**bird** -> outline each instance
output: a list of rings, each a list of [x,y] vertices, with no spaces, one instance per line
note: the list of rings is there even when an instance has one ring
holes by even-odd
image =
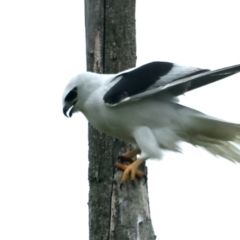
[[[63,92],[62,102],[63,106],[63,113],[66,117],[70,117],[77,112],[82,112],[93,127],[102,132],[110,136],[132,144],[133,150],[127,152],[121,155],[120,159],[129,160],[129,165],[118,164],[118,168],[122,170],[123,174],[121,180],[121,185],[125,184],[129,177],[133,182],[137,176],[141,178],[145,175],[140,169],[140,167],[147,159],[162,159],[164,150],[176,152],[182,152],[179,143],[184,142],[201,147],[217,157],[222,157],[235,163],[240,163],[240,124],[233,123],[210,116],[198,111],[180,104],[178,100],[178,96],[193,90],[215,82],[240,72],[240,64],[215,70],[204,69],[186,66],[169,62],[155,61],[114,74],[102,74],[90,72],[81,73],[70,80]],[[133,161],[134,157],[138,158]]]

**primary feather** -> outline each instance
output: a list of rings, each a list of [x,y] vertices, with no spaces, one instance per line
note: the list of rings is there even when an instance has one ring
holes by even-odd
[[[141,152],[140,158],[145,160],[149,158],[161,158],[163,148],[172,151],[180,151],[178,144],[181,141],[187,142],[193,145],[202,147],[214,155],[222,157],[234,162],[240,162],[240,151],[238,147],[240,142],[240,124],[236,124],[217,119],[187,107],[181,105],[176,102],[176,96],[197,88],[219,80],[234,74],[240,71],[240,64],[226,68],[213,71],[190,67],[186,67],[171,63],[165,62],[154,62],[117,74],[100,74],[88,72],[78,75],[70,81],[65,90],[63,96],[63,111],[66,116],[68,111],[70,117],[74,112],[81,111],[92,125],[100,131],[112,136],[134,144]]]

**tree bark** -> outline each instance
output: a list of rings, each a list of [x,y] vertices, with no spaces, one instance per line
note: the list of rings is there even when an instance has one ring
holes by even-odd
[[[123,142],[109,137],[99,132],[89,125],[89,183],[90,187],[89,198],[89,240],[127,240],[142,239],[151,240],[156,238],[154,234],[151,222],[148,198],[147,185],[140,181],[134,188],[128,182],[123,188],[123,192],[118,188],[122,173],[114,168],[118,156],[131,147]],[[115,73],[135,66],[136,60],[136,44],[135,21],[135,0],[123,0],[119,1],[107,0],[85,0],[86,47],[87,61],[87,70],[100,73]]]

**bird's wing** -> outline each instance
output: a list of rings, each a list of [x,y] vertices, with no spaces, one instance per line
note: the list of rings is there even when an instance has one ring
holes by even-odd
[[[127,72],[121,73],[111,80],[111,85],[114,84],[106,93],[103,98],[105,103],[110,106],[114,106],[127,101],[143,98],[161,91],[167,91],[176,96],[183,94],[183,93],[200,87],[238,73],[240,70],[240,65],[237,65],[221,69],[212,71],[204,69],[183,66],[167,62],[152,62]]]

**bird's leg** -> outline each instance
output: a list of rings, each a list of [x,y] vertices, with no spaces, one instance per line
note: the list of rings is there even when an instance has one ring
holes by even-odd
[[[136,155],[140,153],[140,150],[138,149],[135,149],[131,150],[119,156],[118,159],[119,161],[116,166],[119,170],[125,171],[125,170],[127,167],[128,166],[122,163],[126,162],[129,162],[130,164],[133,163],[134,160],[133,159]]]
[[[140,178],[143,178],[144,177],[144,173],[143,172],[139,170],[139,166],[145,161],[142,159],[138,159],[134,161],[132,161],[134,162],[127,166],[126,165],[122,165],[124,166],[124,169],[122,168],[120,169],[124,170],[123,174],[121,181],[121,185],[126,183],[125,182],[130,174],[130,178],[132,181],[135,180],[136,176]]]
[[[119,160],[123,163],[125,161],[127,161],[131,163],[134,161],[133,158],[142,151],[138,150],[140,149],[134,149],[132,150],[127,152],[118,157]]]
[[[132,181],[136,178],[136,175],[138,178],[142,178],[144,177],[144,173],[137,168],[143,163],[141,162],[145,161],[141,159],[133,160],[134,157],[141,152],[139,149],[135,149],[130,151],[129,151],[118,157],[118,158],[122,163],[126,161],[130,163],[128,166],[120,163],[117,163],[117,168],[120,170],[124,171],[121,182],[121,184],[124,184],[126,181],[128,177],[129,174]]]

